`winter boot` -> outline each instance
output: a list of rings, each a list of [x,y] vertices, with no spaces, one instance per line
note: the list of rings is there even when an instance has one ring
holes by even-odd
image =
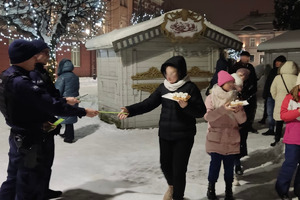
[[[271,135],[275,135],[275,134],[274,130],[269,129],[269,130],[263,133],[262,134],[262,135],[267,136]]]
[[[238,175],[243,175],[243,171],[241,165],[236,165],[235,168],[235,174]]]
[[[47,199],[52,199],[60,197],[62,194],[62,192],[60,191],[56,191],[49,189],[48,188],[47,195]]]
[[[169,186],[168,189],[165,194],[163,198],[163,200],[172,200],[173,192],[173,186]]]
[[[273,147],[274,147],[278,144],[279,140],[275,140],[274,142],[269,145]]]
[[[223,200],[234,200],[233,196],[232,187],[232,183],[230,182],[231,183],[226,183],[225,195],[225,199]]]
[[[280,198],[281,196],[281,200],[290,200],[289,196],[287,195],[281,195]]]
[[[294,188],[294,193],[298,198],[300,200],[300,185],[295,187]]]
[[[207,198],[210,200],[217,200],[217,197],[215,191],[215,183],[209,182],[207,193]]]
[[[239,179],[240,178],[236,175],[234,175],[234,179],[233,184],[235,186],[240,186]]]

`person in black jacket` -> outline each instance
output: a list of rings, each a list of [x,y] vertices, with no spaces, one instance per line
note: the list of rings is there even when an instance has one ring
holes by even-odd
[[[159,126],[160,161],[162,170],[169,186],[168,190],[164,196],[164,200],[183,200],[186,182],[186,174],[189,158],[194,141],[194,137],[196,133],[195,118],[203,117],[206,112],[206,108],[199,90],[195,84],[191,82],[187,73],[186,63],[184,57],[180,56],[174,56],[166,61],[161,67],[161,72],[165,78],[164,83],[160,84],[159,86],[148,98],[141,102],[122,108],[121,113],[118,115],[120,119],[124,119],[127,117],[131,117],[151,111],[161,104],[162,106],[160,117]],[[179,100],[178,102],[167,98],[162,98],[164,94],[179,92],[187,93],[192,97],[187,101]]]
[[[206,93],[207,97],[210,93],[210,91],[214,85],[218,82],[218,73],[223,70],[228,72],[228,70],[231,66],[231,63],[229,59],[228,58],[228,52],[226,50],[222,49],[220,52],[219,58],[216,64],[215,72],[210,82],[210,84],[206,91]]]
[[[282,55],[279,55],[273,62],[273,68],[270,72],[267,78],[264,88],[263,93],[263,97],[267,102],[267,116],[269,128],[267,132],[262,133],[262,135],[275,135],[274,130],[275,124],[276,124],[276,130],[278,129],[281,133],[282,126],[280,121],[280,123],[275,123],[273,116],[274,107],[275,105],[275,101],[272,97],[270,90],[272,83],[274,79],[278,74],[278,70],[286,61],[286,57]]]
[[[252,126],[254,121],[257,105],[257,100],[256,96],[257,88],[257,78],[255,70],[252,64],[249,63],[250,56],[249,52],[245,51],[242,51],[240,55],[240,61],[230,68],[229,71],[230,74],[235,73],[238,69],[243,68],[250,70],[250,74],[248,80],[244,81],[243,89],[241,93],[241,100],[247,100],[249,104],[249,105],[245,106],[244,109],[246,113],[247,117],[247,121],[241,127],[245,127],[246,131],[251,131],[249,132],[257,133],[257,129],[256,131]]]
[[[29,75],[33,82],[35,84],[41,88],[45,89],[53,98],[61,99],[65,103],[69,103],[67,104],[74,105],[80,102],[76,98],[72,97],[62,98],[59,92],[56,88],[48,72],[44,67],[49,60],[50,47],[42,40],[33,40],[32,42],[39,52],[37,55],[37,62],[33,71],[31,71]],[[57,198],[62,195],[62,191],[56,191],[49,189],[49,184],[51,175],[55,149],[54,136],[59,134],[61,126],[60,124],[56,129],[48,133],[45,139],[45,151],[47,152],[46,157],[48,169],[45,177],[47,182],[46,187],[46,195],[48,199]],[[54,116],[49,114],[49,121],[55,121],[58,119]]]

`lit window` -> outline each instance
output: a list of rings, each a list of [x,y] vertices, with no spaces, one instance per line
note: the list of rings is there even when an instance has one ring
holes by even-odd
[[[80,67],[80,46],[72,46],[71,55],[71,60],[75,68],[76,67]]]
[[[255,43],[255,38],[250,38],[249,45],[251,47],[255,47],[256,46]]]

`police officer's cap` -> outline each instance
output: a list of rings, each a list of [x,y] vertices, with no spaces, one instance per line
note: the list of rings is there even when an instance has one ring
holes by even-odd
[[[37,48],[35,47],[33,43],[22,39],[19,39],[14,41],[10,44],[9,49],[8,51],[11,64],[16,64],[21,63],[29,59],[35,55],[35,54],[39,53]]]
[[[40,52],[45,49],[49,49],[51,48],[47,45],[48,44],[44,42],[44,41],[40,39],[38,40],[33,40],[32,42],[34,45],[38,50]]]

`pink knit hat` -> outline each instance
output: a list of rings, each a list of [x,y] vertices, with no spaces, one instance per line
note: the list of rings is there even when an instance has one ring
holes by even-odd
[[[222,69],[219,73],[218,71],[218,85],[221,86],[230,81],[235,81],[235,79],[227,72],[223,70]]]

